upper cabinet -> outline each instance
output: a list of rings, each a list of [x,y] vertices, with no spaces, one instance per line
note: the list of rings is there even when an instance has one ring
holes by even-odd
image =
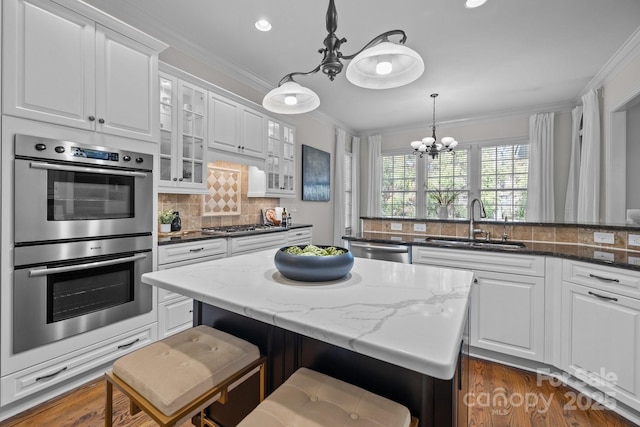
[[[207,90],[164,73],[160,73],[160,131],[159,162],[160,166],[159,185],[161,191],[173,193],[190,193],[206,191],[206,146]]]
[[[209,92],[209,118],[208,122],[211,148],[253,158],[264,159],[265,155],[265,120],[262,113],[213,92]]]
[[[294,128],[290,126],[272,119],[268,119],[267,132],[266,180],[267,193],[279,196],[295,195],[295,132]]]
[[[114,31],[86,15],[97,13],[80,7],[82,14],[50,1],[42,0],[3,0],[3,24],[5,29],[3,43],[3,113],[11,115],[89,130],[150,141],[158,141],[157,89],[158,52],[166,46],[151,38],[128,28],[122,32]],[[144,44],[130,36],[139,35]]]

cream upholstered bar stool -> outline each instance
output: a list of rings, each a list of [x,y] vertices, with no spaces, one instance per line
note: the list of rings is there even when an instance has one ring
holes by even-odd
[[[129,398],[131,415],[135,414],[142,410],[161,426],[172,426],[177,425],[200,413],[200,427],[217,425],[205,416],[204,409],[216,401],[225,403],[230,390],[253,375],[259,373],[260,389],[259,401],[263,402],[265,391],[265,372],[266,358],[260,355],[258,347],[230,334],[202,325],[184,331],[151,344],[122,357],[114,363],[112,371],[105,374],[106,385],[105,426],[112,427],[112,394],[114,386]]]
[[[293,374],[266,399],[259,404],[252,412],[239,423],[237,427],[362,427],[417,427],[420,420],[411,416],[407,407],[348,383],[306,368],[300,368]]]

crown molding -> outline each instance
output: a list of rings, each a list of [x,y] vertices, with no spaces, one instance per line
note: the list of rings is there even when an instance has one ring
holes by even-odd
[[[438,121],[436,125],[439,128],[448,128],[456,126],[466,126],[493,121],[497,121],[523,119],[528,119],[531,115],[543,112],[569,112],[577,105],[575,101],[570,101],[552,104],[544,104],[515,111],[511,110],[500,111],[491,113],[450,120]],[[390,128],[378,129],[367,131],[356,136],[365,137],[381,133],[388,134],[427,128],[431,128],[431,124],[427,124],[424,122],[411,125],[407,125]]]
[[[581,97],[592,89],[596,89],[606,84],[621,70],[625,67],[633,60],[640,55],[640,26],[635,31],[614,54],[587,85],[575,100],[576,103],[581,103]]]

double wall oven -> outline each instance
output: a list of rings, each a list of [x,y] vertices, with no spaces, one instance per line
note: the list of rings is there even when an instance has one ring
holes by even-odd
[[[17,353],[148,312],[152,310],[152,288],[141,283],[141,275],[152,270],[153,184],[153,155],[25,135],[15,135],[14,187],[14,243],[13,326],[13,352]]]

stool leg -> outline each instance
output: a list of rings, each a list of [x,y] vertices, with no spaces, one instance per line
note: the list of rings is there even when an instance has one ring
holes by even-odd
[[[265,398],[266,383],[265,372],[266,362],[264,362],[260,365],[259,376],[260,387],[259,394],[259,401],[262,402]]]
[[[112,427],[112,413],[113,409],[112,400],[112,396],[113,388],[111,382],[105,377],[105,427]]]

